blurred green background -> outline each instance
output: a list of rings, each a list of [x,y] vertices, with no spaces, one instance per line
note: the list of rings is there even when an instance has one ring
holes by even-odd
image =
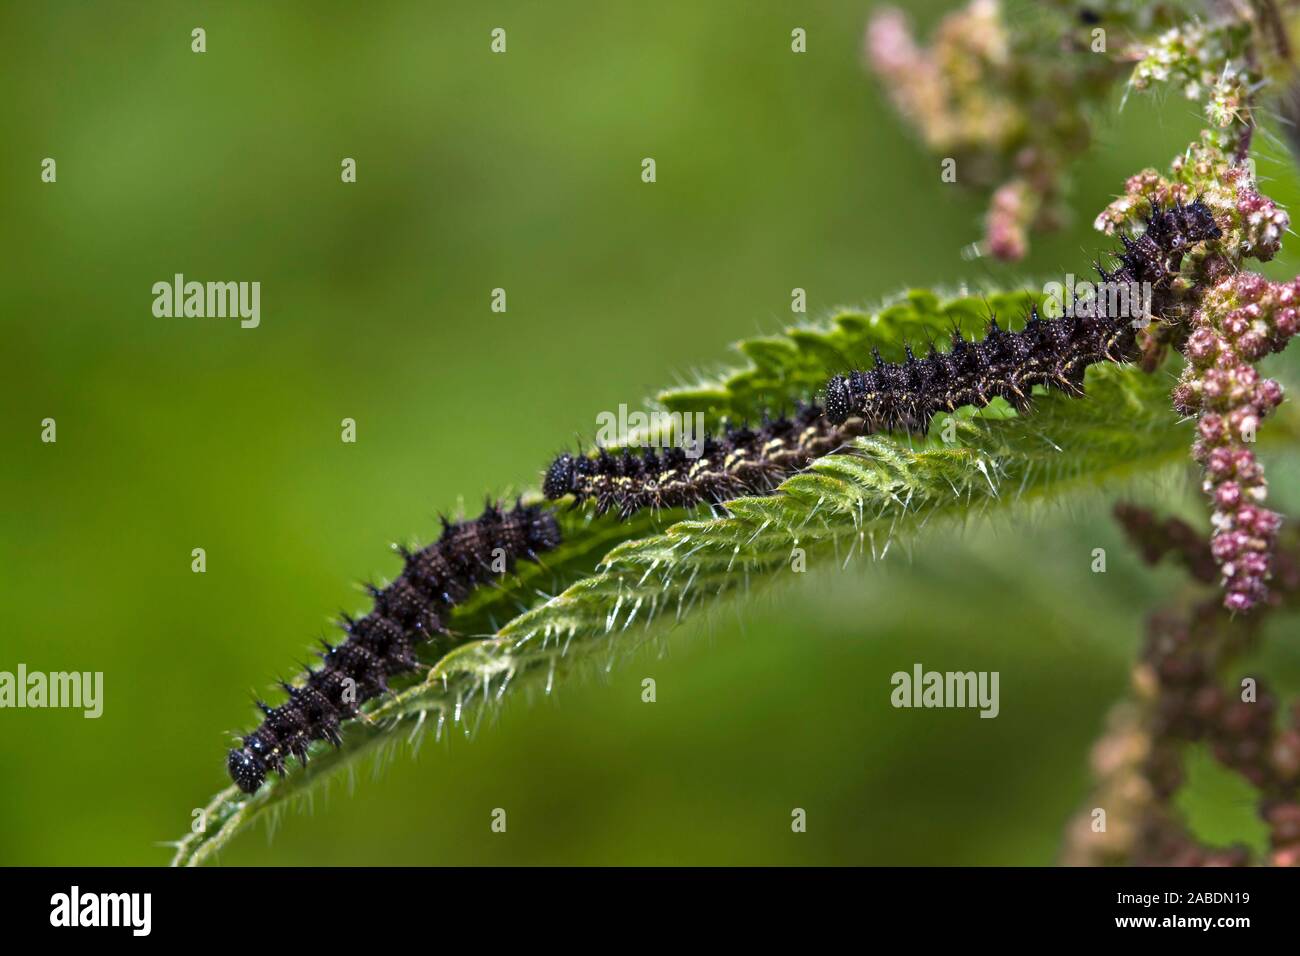
[[[983,198],[946,184],[859,64],[867,4],[668,0],[651,3],[7,3],[0,11],[0,70],[5,80],[0,202],[2,409],[0,670],[103,670],[106,708],[98,721],[70,711],[0,711],[0,862],[8,864],[159,864],[224,777],[229,734],[252,724],[249,694],[288,672],[337,609],[364,607],[354,582],[396,572],[388,541],[436,533],[435,511],[536,484],[539,467],[605,410],[730,359],[727,343],[789,322],[790,289],[807,288],[811,313],[873,301],[907,286],[991,282],[1029,286],[1086,267],[1099,247],[1090,219],[1139,167],[1166,164],[1198,129],[1193,104],[1136,96],[1110,116],[1074,184],[1075,221],[1015,270],[959,255],[979,234]],[[308,812],[283,816],[272,841],[252,831],[222,853],[224,864],[710,863],[1049,863],[1088,786],[1087,749],[1126,682],[1145,610],[1181,587],[1177,573],[1140,569],[1113,529],[1101,494],[1011,521],[940,531],[876,566],[827,567],[691,622],[596,679],[515,701],[476,731],[335,784]],[[891,709],[889,675],[918,661],[928,668],[1001,671],[1001,715]],[[243,331],[234,320],[154,318],[151,285],[178,272],[195,279],[261,281],[262,327]],[[1197,824],[1216,836],[1259,837],[1247,795],[1209,774],[1196,787]],[[1284,149],[1266,146],[1259,170],[1274,198],[1292,203],[1298,182]],[[1269,461],[1278,501],[1296,508],[1294,462]],[[1148,486],[1149,497],[1193,503],[1186,473]],[[1300,664],[1274,641],[1272,676],[1297,678]],[[924,33],[942,4],[909,4]],[[508,54],[489,54],[489,30],[507,28]],[[1109,551],[1109,573],[1089,574],[1090,550]],[[508,809],[509,833],[490,833],[492,808]],[[38,441],[42,418],[58,420],[58,444]],[[357,444],[339,442],[341,418],[358,420]],[[792,27],[807,29],[808,54],[790,53]],[[1268,273],[1294,274],[1299,242]],[[340,183],[341,158],[357,159],[358,183]],[[39,182],[45,156],[58,160],[58,184]],[[657,159],[658,183],[640,182],[642,157]],[[657,679],[658,703],[640,703],[642,678]],[[507,289],[508,313],[489,311],[492,288]],[[193,547],[207,549],[207,574],[190,573]],[[193,27],[206,28],[208,53],[189,51]],[[808,811],[808,833],[791,833],[793,807]]]

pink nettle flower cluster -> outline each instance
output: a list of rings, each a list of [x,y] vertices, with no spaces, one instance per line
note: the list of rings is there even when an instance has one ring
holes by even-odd
[[[1198,415],[1198,435],[1192,452],[1205,471],[1203,488],[1214,506],[1212,551],[1222,573],[1226,606],[1233,611],[1248,611],[1266,598],[1270,563],[1281,518],[1263,506],[1268,493],[1262,466],[1252,448],[1260,421],[1283,401],[1280,383],[1261,377],[1253,364],[1269,353],[1281,350],[1300,327],[1300,277],[1285,283],[1271,283],[1260,275],[1242,272],[1224,280],[1207,292],[1192,319],[1192,330],[1184,348],[1187,366],[1173,396],[1180,412]]]

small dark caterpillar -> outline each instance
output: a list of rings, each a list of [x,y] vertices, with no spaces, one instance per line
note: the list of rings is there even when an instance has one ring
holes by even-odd
[[[799,407],[792,416],[769,420],[753,428],[746,425],[730,425],[718,436],[705,436],[699,456],[692,458],[681,448],[609,451],[602,449],[595,457],[565,453],[557,457],[545,473],[542,492],[551,501],[573,494],[576,505],[592,499],[599,515],[614,509],[623,519],[644,508],[657,509],[711,505],[746,494],[761,494],[773,490],[784,478],[806,467],[811,461],[836,449],[853,430],[828,422],[819,405],[809,404]]]
[[[444,529],[438,541],[418,551],[400,550],[406,564],[402,573],[384,589],[370,588],[375,610],[361,619],[344,618],[340,625],[348,637],[335,647],[324,641],[323,666],[306,674],[299,686],[281,683],[290,700],[275,709],[258,702],[265,719],[259,728],[242,739],[242,747],[229,751],[226,768],[242,792],[253,793],[262,785],[269,769],[284,775],[286,758],[293,756],[305,764],[310,742],[323,739],[340,745],[340,724],[356,715],[362,703],[387,691],[387,678],[417,668],[416,646],[446,631],[441,613],[464,600],[474,586],[512,568],[518,558],[531,558],[560,544],[560,531],[552,513],[539,507],[518,505],[509,511],[490,503],[479,519],[458,523],[443,521]]]
[[[856,435],[896,429],[925,435],[935,414],[968,405],[982,407],[1001,395],[1020,412],[1027,411],[1035,383],[1081,396],[1087,366],[1101,362],[1130,362],[1136,357],[1136,328],[1119,304],[1131,299],[1099,295],[1095,315],[1041,319],[1034,307],[1024,329],[1015,333],[1001,328],[993,317],[984,339],[971,342],[955,332],[950,351],[917,359],[908,345],[903,363],[887,363],[874,351],[874,367],[828,380],[824,410],[811,402],[792,415],[754,427],[728,425],[719,436],[705,437],[702,456],[692,459],[683,449],[600,451],[595,456],[560,454],[544,473],[543,494],[552,501],[572,494],[577,505],[594,500],[597,515],[613,510],[624,519],[641,510],[716,504],[742,495],[767,493],[783,480]],[[1200,199],[1153,210],[1140,237],[1124,237],[1119,269],[1112,272],[1096,267],[1104,282],[1116,287],[1149,286],[1148,312],[1164,318],[1173,307],[1172,286],[1185,253],[1198,242],[1221,236],[1211,210]]]
[[[826,388],[826,414],[832,423],[843,423],[853,416],[861,418],[868,431],[899,430],[925,434],[935,413],[966,406],[985,407],[994,397],[1003,397],[1021,413],[1027,410],[1035,383],[1075,396],[1082,395],[1086,367],[1105,361],[1125,364],[1137,358],[1137,334],[1130,315],[1121,314],[1116,296],[1098,297],[1094,315],[1040,319],[1034,308],[1024,329],[1016,333],[1001,329],[994,318],[984,339],[968,343],[958,332],[953,334],[951,350],[943,354],[932,348],[925,358],[917,359],[908,346],[904,363],[887,363],[875,352],[873,368],[830,378]],[[1150,314],[1163,317],[1171,306],[1171,282],[1178,274],[1183,255],[1197,242],[1221,236],[1209,207],[1199,200],[1153,210],[1139,238],[1121,237],[1125,251],[1117,257],[1120,267],[1111,273],[1096,267],[1104,282],[1116,287],[1147,285],[1151,289]]]

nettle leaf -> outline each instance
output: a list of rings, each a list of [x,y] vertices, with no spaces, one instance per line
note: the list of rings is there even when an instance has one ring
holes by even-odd
[[[205,829],[179,842],[173,864],[190,866],[207,860],[247,825],[311,796],[322,781],[364,756],[420,741],[429,731],[471,727],[483,709],[522,687],[549,688],[576,669],[629,653],[655,631],[723,598],[794,574],[794,569],[875,559],[910,541],[934,520],[961,521],[1155,471],[1185,458],[1193,429],[1170,409],[1168,375],[1147,375],[1132,367],[1094,366],[1088,370],[1086,399],[1044,394],[1023,418],[1002,402],[937,417],[925,438],[889,435],[862,437],[789,479],[773,495],[729,501],[726,516],[678,520],[643,513],[626,523],[570,511],[561,516],[566,541],[539,566],[522,568],[517,578],[479,594],[452,616],[453,628],[469,638],[431,664],[427,675],[366,709],[366,719],[350,723],[341,749],[320,746],[309,763],[247,797],[232,786],[216,795],[205,809]],[[842,312],[824,327],[799,326],[780,336],[739,343],[750,364],[695,387],[667,390],[658,396],[662,409],[719,419],[749,419],[814,395],[830,374],[867,363],[874,346],[889,360],[901,359],[905,341],[921,348],[959,328],[968,336],[982,336],[991,309],[1004,324],[1018,325],[1032,300],[1025,292],[945,300],[922,290],[869,314]]]

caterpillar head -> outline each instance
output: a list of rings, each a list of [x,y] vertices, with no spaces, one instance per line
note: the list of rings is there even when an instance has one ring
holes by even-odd
[[[1198,242],[1220,238],[1222,234],[1211,210],[1202,199],[1198,198],[1187,204],[1176,202],[1167,207],[1157,207],[1149,218],[1147,232],[1165,252],[1184,249]]]
[[[850,415],[852,410],[851,397],[847,379],[842,376],[834,376],[828,382],[826,388],[825,413],[826,417],[832,424],[839,425],[844,423]]]
[[[547,470],[543,482],[543,493],[548,500],[556,500],[574,491],[576,478],[576,461],[574,457],[566,452],[558,456]]]
[[[1190,241],[1196,242],[1221,238],[1222,232],[1215,220],[1213,213],[1203,201],[1199,198],[1183,208],[1183,233]]]
[[[247,748],[231,749],[228,755],[227,768],[232,779],[242,792],[249,794],[256,792],[265,781],[266,769],[262,761]]]

